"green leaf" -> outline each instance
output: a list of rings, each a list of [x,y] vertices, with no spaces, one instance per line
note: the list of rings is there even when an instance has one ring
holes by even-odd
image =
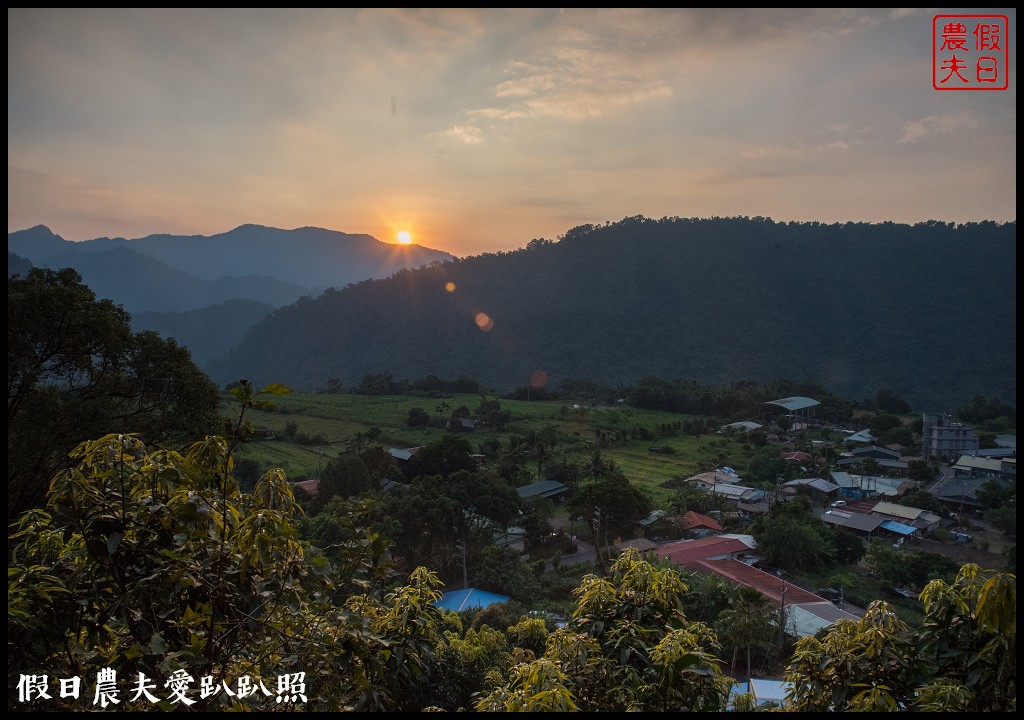
[[[282,384],[276,383],[266,385],[256,394],[264,394],[262,393],[272,394],[278,396],[284,396],[293,392],[292,389]]]

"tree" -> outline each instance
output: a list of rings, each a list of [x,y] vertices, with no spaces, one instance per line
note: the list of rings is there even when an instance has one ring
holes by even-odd
[[[448,435],[421,448],[407,461],[404,470],[406,477],[411,480],[421,477],[438,475],[446,476],[460,470],[473,471],[477,466],[472,454],[473,450],[468,440],[460,435]]]
[[[399,492],[388,493],[380,499],[379,514],[380,527],[388,527],[397,554],[408,564],[437,568],[445,579],[462,579],[461,563],[456,556],[456,544],[464,542],[471,557],[481,546],[492,544],[494,529],[505,530],[520,516],[523,501],[514,490],[494,474],[484,471],[470,472],[463,470],[447,475],[431,475],[419,477],[408,487]]]
[[[342,452],[327,462],[321,473],[320,482],[317,489],[317,505],[321,507],[336,496],[347,498],[363,494],[378,489],[379,485],[358,455],[353,452]]]
[[[608,545],[615,535],[630,535],[634,524],[647,516],[651,509],[650,500],[634,487],[613,461],[606,461],[595,452],[588,467],[583,470],[592,479],[580,482],[570,493],[567,506],[570,515],[584,518],[590,526],[592,535],[597,543]],[[595,522],[595,511],[599,511],[599,519]]]
[[[9,688],[19,683],[12,673],[89,677],[106,667],[123,679],[166,678],[180,671],[226,683],[245,677],[275,686],[274,677],[301,678],[312,690],[304,709],[406,711],[422,709],[425,688],[436,668],[435,648],[444,643],[437,577],[422,567],[411,572],[406,585],[397,585],[384,558],[389,547],[362,516],[353,514],[332,562],[326,562],[298,538],[296,523],[301,514],[284,473],[277,469],[264,473],[251,493],[240,492],[232,470],[234,449],[251,427],[244,419],[244,409],[266,403],[260,395],[286,393],[287,388],[271,385],[257,392],[245,382],[232,391],[244,406],[228,437],[211,436],[190,445],[186,452],[149,448],[134,434],[114,434],[81,443],[72,455],[76,465],[54,476],[45,507],[19,515],[9,537],[8,640]],[[222,692],[200,698],[192,687],[193,710],[299,710],[290,698],[257,695],[247,700]],[[152,709],[146,699],[122,698],[118,710]],[[8,709],[52,709],[37,698]],[[154,705],[163,710],[181,709],[163,695]],[[59,709],[69,709],[67,699],[54,700]]]
[[[836,561],[845,565],[855,565],[863,558],[867,551],[867,547],[864,541],[860,536],[845,528],[837,527],[834,534],[836,553]]]
[[[722,576],[710,573],[693,573],[683,577],[689,591],[682,597],[687,617],[692,621],[703,622],[712,626],[718,618],[724,608],[728,606],[734,591],[734,586]]]
[[[431,419],[429,414],[423,408],[418,407],[412,408],[408,411],[407,424],[410,427],[425,427],[430,425]]]
[[[769,564],[786,570],[800,570],[834,561],[836,550],[836,540],[829,526],[810,512],[807,499],[800,497],[791,501],[775,503],[768,513],[758,518],[751,527],[751,533],[757,542],[758,550]]]
[[[386,479],[396,479],[398,475],[398,470],[395,458],[381,445],[373,445],[359,453],[359,457],[378,486]]]
[[[903,415],[911,412],[910,404],[891,389],[882,389],[877,392],[875,400],[875,406],[878,410],[895,415]]]
[[[193,438],[215,431],[220,400],[217,387],[196,367],[186,349],[151,332],[132,334],[128,312],[108,300],[98,300],[74,269],[53,270],[33,268],[26,277],[11,277],[8,284],[8,518],[43,503],[48,482],[58,470],[71,466],[67,455],[81,442],[111,433],[137,431],[151,442],[182,448]]]
[[[653,566],[634,549],[629,549],[613,562],[608,578],[586,575],[577,591],[577,605],[566,627],[550,634],[543,657],[513,666],[507,681],[480,698],[476,706],[477,711],[597,711],[697,712],[722,710],[731,686],[712,650],[717,647],[715,634],[706,624],[687,621],[679,598],[687,590],[677,569]]]
[[[952,584],[937,579],[928,584],[920,595],[925,607],[925,617],[917,636],[922,656],[928,661],[933,679],[956,683],[967,692],[962,705],[951,709],[967,712],[1002,712],[1015,710],[1016,704],[1016,580],[1014,574],[984,571],[977,565],[970,564],[962,567]]]
[[[715,626],[721,637],[733,646],[733,655],[731,671],[735,672],[737,655],[740,649],[746,649],[747,671],[747,678],[751,678],[751,650],[770,648],[777,633],[777,615],[774,605],[765,595],[755,588],[741,585],[731,596],[727,608],[720,614]]]
[[[478,562],[474,564],[472,586],[482,588],[489,591],[504,594],[520,601],[529,602],[540,595],[540,587],[532,568],[524,564],[520,559],[521,552],[509,547],[490,545],[481,549]]]
[[[793,685],[786,710],[815,712],[880,711],[1013,712],[1016,708],[1016,579],[1014,574],[988,571],[971,564],[964,565],[951,583],[935,579],[921,593],[925,616],[917,629],[909,627],[884,600],[872,602],[861,620],[839,620],[819,639],[810,635],[799,640],[786,672],[786,680]]]

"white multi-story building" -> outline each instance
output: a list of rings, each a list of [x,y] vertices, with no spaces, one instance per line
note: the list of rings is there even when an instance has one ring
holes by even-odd
[[[922,434],[922,454],[925,459],[943,457],[953,460],[964,454],[969,455],[976,455],[980,446],[980,440],[974,433],[972,426],[953,421],[951,415],[941,414],[927,414],[923,415]]]

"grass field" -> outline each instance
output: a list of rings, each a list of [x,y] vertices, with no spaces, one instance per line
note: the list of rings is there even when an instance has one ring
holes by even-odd
[[[726,464],[738,470],[744,469],[754,448],[722,435],[689,436],[681,434],[662,436],[661,431],[690,417],[675,414],[627,407],[578,407],[562,401],[520,401],[499,399],[501,410],[511,412],[511,422],[501,430],[481,428],[465,436],[475,448],[495,438],[505,446],[512,435],[552,429],[558,439],[550,457],[575,463],[587,460],[598,447],[598,436],[619,437],[599,449],[603,457],[617,463],[636,487],[658,505],[672,496],[674,492],[661,486],[668,480]],[[276,438],[244,444],[237,455],[257,461],[263,467],[281,467],[292,478],[315,477],[324,463],[347,448],[354,433],[374,431],[377,442],[385,447],[409,448],[439,440],[449,432],[442,427],[408,427],[409,410],[420,407],[436,420],[449,417],[453,409],[464,407],[475,413],[482,396],[469,394],[435,398],[408,396],[373,396],[354,394],[319,394],[295,393],[274,399],[273,407],[251,409],[247,419]],[[294,423],[300,434],[323,438],[324,442],[302,445],[282,439],[287,423]],[[620,439],[625,432],[640,437],[645,430],[651,439]],[[650,447],[671,448],[671,453],[651,452]],[[536,472],[536,462],[526,464]]]

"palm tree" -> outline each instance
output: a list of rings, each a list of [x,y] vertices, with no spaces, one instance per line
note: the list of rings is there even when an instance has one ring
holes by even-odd
[[[729,607],[721,613],[715,626],[719,631],[733,646],[733,652],[731,672],[735,673],[735,669],[739,650],[745,647],[747,658],[747,679],[751,676],[751,653],[753,649],[761,649],[770,647],[775,636],[777,619],[774,606],[766,596],[754,587],[742,586],[735,593],[729,603]]]

